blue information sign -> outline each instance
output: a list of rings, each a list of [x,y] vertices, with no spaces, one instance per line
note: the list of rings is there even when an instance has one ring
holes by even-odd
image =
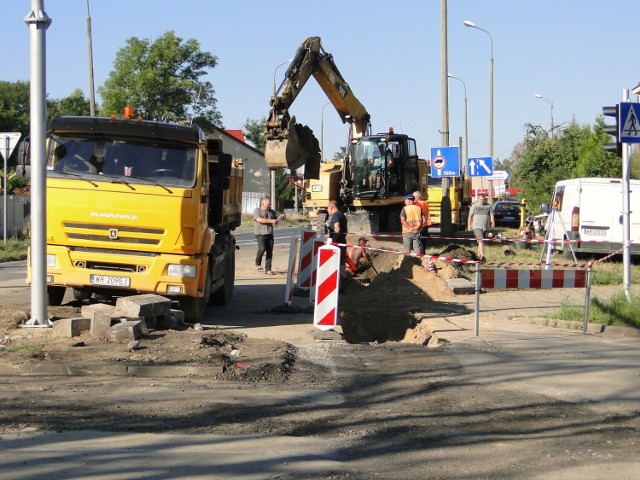
[[[491,176],[493,173],[493,164],[492,157],[479,157],[475,158],[467,158],[467,175],[470,177],[480,177]]]
[[[640,112],[640,105],[636,103],[623,102],[625,103],[620,103],[619,136],[620,142],[625,143],[640,143],[640,124],[638,116]]]
[[[460,177],[460,170],[459,147],[438,147],[436,148],[431,148],[431,177]]]

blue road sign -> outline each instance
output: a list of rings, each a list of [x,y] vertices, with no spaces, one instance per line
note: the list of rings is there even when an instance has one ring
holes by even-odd
[[[459,177],[460,175],[459,147],[438,147],[436,148],[431,148],[431,177]]]
[[[493,162],[492,157],[478,157],[474,158],[467,158],[467,173],[469,177],[480,177],[491,176],[493,173]]]
[[[619,135],[619,141],[622,143],[640,143],[640,121],[638,115],[640,112],[640,105],[637,103],[632,103],[626,102],[624,103],[620,103],[620,113],[619,126],[620,130]]]

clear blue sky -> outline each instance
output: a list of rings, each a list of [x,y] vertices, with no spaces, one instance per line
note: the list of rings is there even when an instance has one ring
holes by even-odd
[[[220,61],[210,74],[225,128],[241,130],[246,120],[267,117],[275,67],[291,57],[308,36],[320,36],[325,50],[332,54],[346,81],[371,114],[374,133],[393,127],[416,138],[421,158],[430,156],[430,148],[440,146],[441,113],[440,64],[440,0],[379,1],[355,2],[340,0],[307,1],[295,0],[265,1],[157,0],[90,0],[96,89],[103,84],[113,66],[115,54],[130,36],[154,39],[171,29],[184,39],[194,38]],[[538,93],[554,102],[554,123],[565,124],[573,119],[582,124],[592,124],[603,106],[620,102],[622,88],[634,88],[640,80],[637,68],[637,29],[629,2],[592,0],[449,0],[448,5],[448,50],[449,72],[465,80],[468,100],[469,156],[487,156],[489,148],[489,35],[463,25],[469,19],[492,34],[494,49],[494,158],[506,159],[523,136],[525,122],[550,127],[550,104],[533,96]],[[50,98],[63,98],[80,87],[88,98],[88,81],[86,23],[86,0],[44,0],[44,7],[53,22],[47,32],[47,90]],[[29,79],[29,32],[23,18],[31,11],[31,0],[3,1],[0,39],[3,49],[0,80],[12,81]],[[322,107],[328,100],[312,78],[291,108],[298,121],[309,125],[320,139]],[[450,143],[455,145],[464,132],[464,95],[461,81],[449,80]],[[329,158],[346,142],[347,130],[330,104],[324,108],[324,155]],[[278,84],[282,79],[285,67],[278,69]]]

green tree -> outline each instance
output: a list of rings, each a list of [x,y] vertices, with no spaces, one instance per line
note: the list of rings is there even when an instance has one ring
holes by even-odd
[[[82,90],[76,89],[72,94],[67,97],[57,100],[49,100],[47,107],[47,116],[49,120],[57,115],[64,116],[90,116],[90,103],[89,99],[85,98]]]
[[[28,133],[29,129],[30,101],[30,86],[29,82],[23,81],[10,82],[4,81],[0,81],[0,131],[7,132],[21,132],[23,135]]]
[[[259,150],[264,153],[266,141],[264,135],[265,126],[266,118],[264,117],[260,120],[255,120],[247,119],[244,125],[244,132],[245,138],[251,142],[257,150]]]
[[[117,51],[114,67],[104,84],[98,90],[103,100],[102,111],[106,114],[120,114],[126,105],[133,105],[134,113],[146,119],[179,122],[190,118],[207,132],[213,126],[222,126],[222,117],[216,108],[217,102],[212,84],[201,79],[209,70],[217,65],[218,58],[211,53],[201,51],[199,42],[194,39],[184,41],[172,31],[168,31],[154,41],[132,37],[126,41],[126,46]]]

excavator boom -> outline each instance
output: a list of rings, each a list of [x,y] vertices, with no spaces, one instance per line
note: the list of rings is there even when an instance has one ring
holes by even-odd
[[[364,136],[368,131],[371,119],[363,105],[359,102],[338,70],[331,55],[324,51],[319,37],[308,37],[299,48],[285,74],[285,79],[280,88],[270,100],[271,108],[265,131],[266,144],[265,151],[265,158],[268,168],[272,170],[287,168],[294,170],[305,165],[305,178],[318,178],[321,160],[319,144],[310,127],[296,123],[295,117],[289,115],[289,109],[310,77],[314,77],[333,105],[344,123],[351,124],[351,138]]]

